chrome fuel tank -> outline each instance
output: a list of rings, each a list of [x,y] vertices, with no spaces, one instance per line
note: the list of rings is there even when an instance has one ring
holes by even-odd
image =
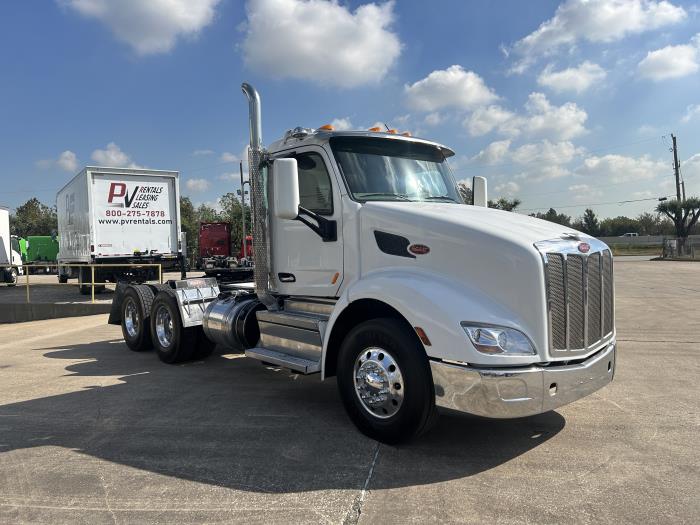
[[[209,304],[204,313],[203,320],[203,328],[207,338],[219,345],[234,349],[245,349],[254,347],[258,342],[260,334],[255,312],[259,310],[264,310],[265,306],[260,302],[255,294],[247,294],[243,295],[231,295],[220,298]]]

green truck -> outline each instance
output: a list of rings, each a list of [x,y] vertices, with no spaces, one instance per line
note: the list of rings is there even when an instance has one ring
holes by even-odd
[[[59,249],[59,244],[57,236],[28,236],[26,240],[26,251],[22,246],[22,240],[20,240],[20,246],[22,249],[22,257],[24,262],[31,265],[39,265],[47,263],[52,265],[56,264],[57,256]],[[48,273],[56,271],[56,266],[43,268],[31,268],[31,273],[45,272]]]

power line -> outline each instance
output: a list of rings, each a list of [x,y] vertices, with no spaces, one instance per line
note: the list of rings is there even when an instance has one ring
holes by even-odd
[[[561,209],[581,207],[587,207],[607,205],[617,204],[620,205],[630,203],[640,202],[653,200],[654,201],[658,201],[659,199],[672,197],[674,195],[669,195],[665,196],[637,199],[607,202],[593,203],[572,205],[553,205],[536,208],[527,208],[519,209],[519,211],[528,211],[547,210],[551,208],[555,209]]]

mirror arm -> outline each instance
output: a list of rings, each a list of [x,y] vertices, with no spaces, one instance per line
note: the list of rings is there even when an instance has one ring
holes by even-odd
[[[327,219],[299,205],[299,214],[295,219],[306,225],[322,238],[323,242],[333,242],[337,240],[337,225],[336,221]],[[315,224],[302,215],[305,215],[316,221],[319,224]]]

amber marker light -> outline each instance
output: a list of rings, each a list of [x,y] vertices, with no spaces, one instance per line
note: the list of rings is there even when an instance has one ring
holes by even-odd
[[[427,335],[421,327],[417,326],[414,329],[419,338],[425,346],[431,346],[431,343]]]

